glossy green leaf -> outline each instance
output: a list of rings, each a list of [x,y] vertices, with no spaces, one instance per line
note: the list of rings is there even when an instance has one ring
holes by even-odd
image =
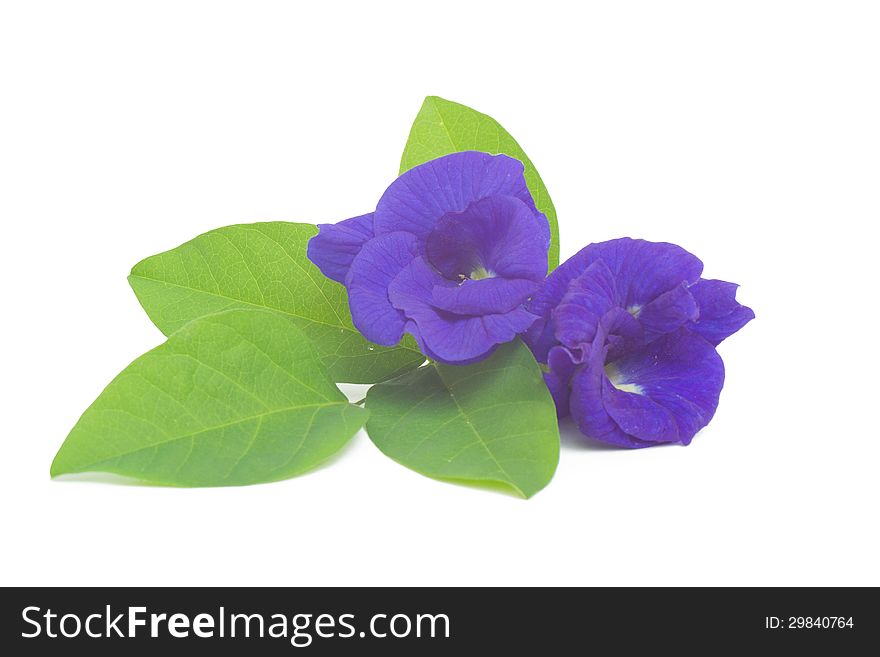
[[[51,475],[99,471],[123,475],[158,484],[185,486],[243,485],[289,478],[316,466],[342,448],[366,420],[366,411],[350,404],[327,375],[313,345],[293,323],[278,314],[260,310],[235,309],[197,319],[172,334],[164,344],[143,355],[123,370],[88,408],[67,437],[51,466]]]
[[[271,310],[294,321],[315,344],[325,366],[335,382],[370,383],[387,379],[418,366],[425,361],[413,340],[408,338],[398,346],[390,348],[377,346],[365,340],[352,324],[345,288],[322,275],[306,256],[307,241],[318,231],[314,225],[282,222],[270,222],[228,226],[208,232],[174,249],[145,259],[133,268],[129,281],[141,304],[153,322],[167,335],[196,318],[232,308],[255,308]]]
[[[476,483],[492,482],[508,486],[526,498],[532,496],[551,480],[559,459],[559,433],[555,407],[538,365],[527,347],[518,340],[502,346],[488,359],[469,366],[451,366],[435,363],[373,387],[368,392],[366,406],[370,413],[366,432],[383,453],[403,465],[430,477]]]
[[[455,152],[473,150],[497,154],[505,154],[520,160],[524,164],[526,182],[538,209],[546,215],[551,228],[551,243],[548,257],[550,270],[558,266],[560,257],[559,242],[559,232],[556,212],[548,192],[535,167],[514,138],[493,118],[463,105],[434,96],[429,96],[425,100],[412,126],[401,160],[400,173],[432,159]]]

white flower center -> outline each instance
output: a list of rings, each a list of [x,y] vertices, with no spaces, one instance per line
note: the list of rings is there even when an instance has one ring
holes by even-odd
[[[634,383],[626,382],[624,376],[618,368],[613,364],[609,364],[605,366],[605,371],[606,375],[614,387],[619,390],[629,393],[641,395],[644,395],[644,389],[639,385]]]
[[[494,271],[488,270],[481,266],[472,271],[469,277],[472,280],[479,280],[489,278],[494,278],[496,275]]]

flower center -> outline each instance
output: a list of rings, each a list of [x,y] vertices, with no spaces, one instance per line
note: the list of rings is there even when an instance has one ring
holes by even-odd
[[[429,235],[426,248],[428,260],[445,278],[462,283],[467,280],[480,280],[497,277],[496,273],[487,262],[486,252],[491,250],[494,244],[492,236],[482,239],[472,234],[473,227],[462,225],[463,221],[459,222],[447,221],[440,227],[447,230],[436,230]]]
[[[640,395],[644,395],[644,389],[639,385],[634,383],[626,382],[623,373],[612,363],[605,365],[605,373],[609,380],[616,389],[626,392]]]
[[[426,256],[431,265],[446,278],[461,283],[467,280],[475,281],[504,276],[495,269],[499,255],[504,252],[504,247],[514,216],[503,200],[501,208],[496,208],[497,199],[493,196],[470,203],[462,212],[450,212],[441,217],[426,238]]]
[[[480,280],[489,278],[493,278],[497,275],[495,274],[496,273],[481,266],[477,266],[466,278],[473,280]]]

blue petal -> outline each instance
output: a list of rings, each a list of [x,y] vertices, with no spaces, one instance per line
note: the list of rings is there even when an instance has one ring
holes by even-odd
[[[540,317],[526,335],[526,340],[539,362],[545,362],[549,349],[556,343],[553,310],[566,300],[566,295],[579,291],[587,291],[594,295],[589,297],[595,303],[620,306],[639,318],[650,338],[656,337],[662,325],[675,328],[693,317],[693,308],[688,306],[688,300],[676,294],[662,299],[657,298],[678,286],[686,286],[696,281],[702,269],[701,260],[674,244],[622,238],[589,245],[570,258],[549,275],[528,305],[529,310]],[[653,301],[658,303],[647,312],[643,323],[641,315]],[[594,314],[601,314],[597,309],[593,309]]]
[[[349,295],[349,303],[354,325],[367,339],[378,344],[388,346],[397,344],[402,337],[406,320],[404,314],[392,305],[388,295],[388,285],[412,260],[418,253],[418,241],[413,235],[403,232],[383,234],[367,242],[352,262],[346,281]]]
[[[677,245],[625,238],[590,244],[570,258],[551,273],[530,304],[531,311],[546,318],[551,310],[560,303],[567,292],[570,284],[596,262],[602,260],[608,268],[616,285],[617,301],[625,307],[637,310],[653,300],[661,294],[684,282],[690,284],[696,282],[703,267],[700,260]]]
[[[569,407],[570,412],[581,432],[589,438],[624,447],[633,448],[648,446],[652,444],[629,435],[624,432],[610,416],[604,405],[603,392],[605,378],[604,365],[607,349],[600,340],[592,343],[588,349],[584,363],[571,375]]]
[[[606,362],[614,359],[626,353],[630,353],[640,348],[645,342],[643,329],[639,322],[628,312],[618,307],[610,310],[602,319],[600,324],[608,349],[606,356]]]
[[[714,347],[701,337],[683,327],[673,333],[663,336],[637,352],[629,354],[607,365],[604,369],[606,375],[603,384],[603,405],[609,416],[623,432],[635,439],[650,442],[678,442],[688,444],[696,433],[710,421],[716,409],[724,380],[724,365]]]
[[[654,400],[647,396],[619,390],[606,377],[602,383],[603,406],[611,419],[633,442],[634,446],[645,446],[642,442],[653,443],[678,442],[680,438],[678,426],[672,413]]]
[[[490,355],[498,345],[511,341],[530,326],[535,317],[523,309],[519,308],[507,313],[476,316],[465,316],[449,314],[436,310],[415,313],[413,321],[418,327],[418,333],[413,333],[424,353],[434,359],[447,364],[464,365],[479,361]]]
[[[476,273],[485,276],[526,279],[541,283],[547,275],[547,254],[549,247],[549,232],[546,217],[519,199],[511,196],[491,196],[472,202],[461,212],[448,212],[441,217],[426,238],[426,254],[430,263],[447,278],[471,277]]]
[[[601,317],[582,305],[575,303],[562,303],[552,312],[553,332],[546,344],[546,352],[549,358],[549,351],[559,343],[570,349],[576,349],[594,340]]]
[[[536,315],[537,319],[523,336],[525,342],[532,352],[534,356],[539,363],[547,363],[550,350],[559,344],[555,334],[555,324],[549,315],[545,317]],[[534,313],[534,307],[530,304],[526,304],[529,311]]]
[[[559,304],[574,303],[582,305],[593,313],[600,316],[619,303],[619,296],[616,283],[613,274],[605,262],[601,260],[597,260],[589,265],[583,273],[571,281]]]
[[[434,288],[449,284],[423,257],[417,257],[397,275],[388,287],[388,295],[394,306],[414,324],[415,330],[410,331],[417,340],[424,353],[442,362],[452,364],[463,364],[485,357],[498,345],[509,341],[529,327],[536,317],[519,307],[507,313],[485,314],[479,316],[459,315],[436,308],[431,302]]]
[[[697,304],[688,287],[687,283],[683,282],[670,290],[660,295],[634,313],[645,332],[645,340],[649,342],[661,336],[672,332],[690,321],[696,320],[699,316],[699,310]]]
[[[412,321],[408,321],[404,331],[413,336],[418,344],[422,353],[428,358],[435,361],[461,366],[469,365],[483,360],[493,353],[497,345],[487,352],[469,359],[453,361],[445,361],[432,351],[425,342],[417,325]]]
[[[622,305],[634,311],[646,305],[663,293],[684,282],[691,284],[697,281],[703,267],[702,262],[695,256],[675,244],[624,238],[588,245],[577,256],[589,264],[600,258],[605,262],[613,274]]]
[[[524,179],[522,162],[504,155],[491,155],[471,150],[444,156],[415,167],[402,174],[386,191],[377,205],[374,222],[376,234],[403,230],[415,234],[423,241],[445,213],[463,211],[474,201],[490,196],[501,195],[516,197],[535,212],[535,206]],[[545,232],[549,244],[549,224],[538,229]]]
[[[608,347],[608,357],[613,358],[638,348],[644,344],[644,333],[640,324],[626,311],[614,306],[601,316],[594,315],[591,311],[576,303],[562,303],[552,314],[556,340],[575,354],[582,353],[590,343],[597,341]]]
[[[525,335],[526,341],[539,361],[546,362],[550,349],[559,343],[575,351],[594,340],[599,322],[605,322],[604,340],[608,341],[613,356],[643,343],[643,332],[639,323],[618,305],[619,298],[612,272],[601,259],[589,265],[581,275],[569,281],[566,291],[556,307],[551,310],[549,317],[541,317]],[[533,302],[527,307],[534,313],[535,306]]]
[[[570,348],[576,348],[593,340],[600,320],[611,308],[615,307],[617,296],[616,288],[612,273],[603,261],[595,261],[581,275],[571,281],[565,294],[551,314],[555,339]]]
[[[549,351],[548,358],[548,371],[544,373],[544,378],[556,406],[557,416],[561,419],[567,416],[569,412],[570,380],[576,368],[572,353],[566,347],[556,346]]]
[[[700,279],[695,285],[691,286],[690,291],[694,297],[699,308],[699,319],[689,325],[690,329],[699,334],[715,346],[737,331],[756,316],[750,308],[738,303],[735,298],[737,288],[736,284],[718,280]]]
[[[613,275],[603,261],[593,262],[583,270],[577,270],[570,265],[571,259],[549,275],[526,307],[539,318],[525,335],[525,341],[539,362],[546,363],[550,349],[561,342],[573,347],[579,342],[590,342],[593,338],[599,319],[616,301],[617,295]]]
[[[549,350],[558,343],[555,337],[555,330],[551,315],[553,311],[562,301],[565,296],[572,281],[582,275],[591,263],[587,263],[585,258],[581,256],[581,251],[551,272],[527,306],[530,311],[540,317],[525,335],[525,340],[539,362],[546,363]]]
[[[539,285],[534,281],[521,279],[488,278],[480,280],[465,280],[459,285],[453,284],[440,284],[433,287],[430,302],[435,307],[453,313],[464,315],[477,315],[509,312],[524,303]]]
[[[309,241],[307,249],[307,256],[322,272],[325,276],[340,283],[344,282],[352,262],[359,252],[366,241],[374,237],[373,226],[373,212],[333,224],[319,224],[319,233]]]
[[[582,433],[590,438],[625,447],[636,448],[671,442],[690,443],[696,432],[710,421],[717,406],[724,379],[724,366],[714,347],[698,335],[682,328],[610,363],[607,358],[607,346],[602,346],[604,327],[600,325],[598,339],[591,344],[582,365],[571,375],[570,411]]]

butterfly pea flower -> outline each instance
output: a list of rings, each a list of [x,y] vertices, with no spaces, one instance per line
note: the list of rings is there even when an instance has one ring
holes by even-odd
[[[560,266],[546,280],[527,307],[541,318],[527,331],[526,341],[539,361],[546,365],[545,379],[555,401],[560,418],[571,415],[582,433],[590,438],[634,449],[664,443],[689,444],[697,432],[713,418],[724,381],[724,365],[715,347],[755,317],[751,309],[736,302],[736,284],[701,278],[703,262],[677,245],[625,238],[589,245]]]
[[[427,357],[449,364],[466,364],[486,358],[495,348],[527,330],[538,317],[524,307],[546,276],[550,233],[547,218],[537,210],[525,182],[522,163],[510,157],[476,152],[461,152],[434,159],[404,173],[383,193],[374,212],[333,224],[319,225],[319,233],[309,241],[308,256],[326,276],[346,286],[354,325],[369,341],[386,346],[397,345],[405,332],[411,334]]]

